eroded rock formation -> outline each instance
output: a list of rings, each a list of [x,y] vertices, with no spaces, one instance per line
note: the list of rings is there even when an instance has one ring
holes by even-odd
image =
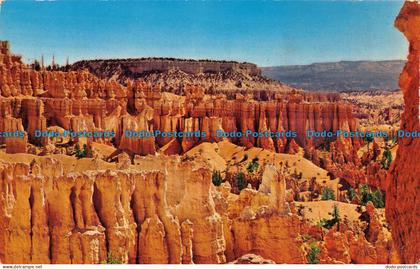
[[[224,254],[225,244],[223,238],[220,218],[214,209],[209,190],[210,178],[207,171],[186,169],[192,176],[185,181],[198,179],[196,184],[185,184],[194,188],[195,196],[187,195],[171,210],[166,199],[168,177],[162,172],[153,169],[141,172],[134,166],[126,170],[88,170],[72,173],[65,168],[61,162],[45,156],[45,158],[35,159],[29,164],[19,163],[2,163],[1,168],[2,177],[0,207],[0,227],[0,258],[2,262],[11,263],[99,263],[107,259],[108,254],[125,263],[189,263],[193,262],[216,263],[225,262]],[[191,201],[197,206],[196,210],[191,210]],[[178,191],[190,193],[188,189]]]
[[[252,95],[235,93],[235,98],[231,100],[222,94],[205,95],[207,88],[189,85],[183,81],[183,96],[162,92],[161,86],[144,82],[140,80],[128,81],[125,86],[112,79],[101,79],[86,71],[49,71],[42,69],[38,71],[22,63],[20,58],[10,54],[8,42],[1,42],[0,69],[1,110],[3,117],[0,123],[5,131],[26,130],[26,137],[31,144],[44,147],[45,153],[62,153],[49,139],[36,136],[35,131],[48,131],[52,128],[61,128],[75,132],[91,131],[108,132],[109,135],[93,135],[87,138],[75,136],[70,143],[76,142],[80,145],[97,142],[113,146],[118,149],[141,155],[154,154],[161,148],[167,153],[183,153],[202,142],[216,142],[223,139],[215,134],[218,129],[228,133],[252,131],[241,137],[229,137],[232,142],[248,147],[257,146],[278,152],[297,153],[300,147],[324,147],[333,139],[315,138],[309,146],[309,139],[306,135],[306,130],[323,131],[356,131],[358,122],[353,118],[351,106],[339,102],[334,94],[310,94],[290,89],[278,91],[266,100],[255,99]],[[164,132],[200,132],[205,135],[190,137],[148,136],[138,137],[129,137],[125,134],[127,130],[135,132],[153,132],[157,130]],[[358,139],[347,139],[339,150],[345,150],[344,157],[340,157],[341,162],[353,162],[354,156],[353,149],[358,147],[359,143]],[[26,152],[26,140],[10,139],[7,148],[9,153]],[[267,137],[264,132],[284,132],[273,137]],[[298,136],[293,136],[290,132],[296,132]]]
[[[124,263],[213,263],[242,262],[250,252],[277,263],[306,263],[310,241],[320,247],[323,263],[369,262],[392,263],[397,261],[388,228],[379,228],[384,223],[377,215],[379,210],[369,207],[366,211],[370,221],[351,220],[357,224],[339,226],[329,231],[316,225],[320,220],[305,214],[296,201],[314,201],[324,186],[333,186],[338,201],[346,201],[335,176],[345,178],[352,187],[367,180],[360,167],[357,151],[361,143],[359,139],[308,138],[305,131],[357,131],[357,121],[353,118],[351,106],[341,103],[335,94],[310,94],[280,86],[269,91],[263,90],[250,94],[248,88],[241,93],[219,90],[226,94],[214,94],[218,89],[182,82],[182,91],[178,95],[165,91],[164,86],[149,81],[128,79],[121,83],[112,78],[100,78],[86,71],[62,71],[31,68],[9,52],[8,42],[1,42],[0,47],[0,126],[6,132],[20,132],[24,137],[2,138],[0,142],[6,144],[6,153],[2,152],[0,195],[0,261],[8,263],[98,263],[114,258]],[[235,154],[246,149],[260,152],[267,159],[261,165],[264,169],[246,176],[248,187],[239,189],[235,176],[239,169],[247,169],[245,154],[235,160],[237,172],[227,168]],[[196,160],[190,153],[215,144],[229,157],[229,163],[215,152],[211,154],[226,171],[225,183],[217,187],[212,184],[212,171],[217,165],[209,166],[209,156]],[[201,136],[170,137],[166,136],[126,137],[126,130],[134,132],[200,132]],[[228,132],[285,132],[283,137],[248,136],[223,138],[216,136],[217,130]],[[37,137],[36,132],[71,132],[68,137]],[[342,207],[353,215],[360,215],[351,204],[343,203]],[[306,168],[299,172],[291,170],[300,165]],[[259,192],[255,190],[260,184],[260,174],[264,178]],[[294,130],[298,136],[287,135]],[[94,135],[77,134],[86,131]],[[244,146],[237,151],[235,144]],[[297,157],[274,152],[293,154]],[[279,166],[288,168],[286,173]],[[17,155],[7,153],[31,153]]]
[[[388,186],[386,208],[387,216],[392,226],[392,230],[397,249],[403,262],[410,263],[418,263],[420,260],[420,204],[419,193],[420,183],[419,179],[420,167],[418,160],[414,155],[420,151],[420,141],[416,138],[402,138],[399,146],[396,159],[388,175]],[[409,50],[408,61],[403,70],[400,76],[399,84],[404,96],[405,109],[402,116],[401,129],[412,132],[420,130],[420,102],[419,104],[420,80],[419,74],[420,66],[420,4],[418,1],[406,1],[399,14],[396,20],[395,25],[405,36],[409,42]]]
[[[14,160],[12,155],[3,154],[1,159],[10,160],[0,163],[0,260],[5,263],[101,263],[110,257],[124,263],[193,263],[258,262],[243,255],[252,253],[277,263],[307,263],[304,235],[312,234],[316,238],[323,231],[296,212],[296,205],[286,201],[286,186],[281,173],[277,170],[266,193],[245,188],[239,195],[231,193],[229,183],[215,188],[211,183],[211,172],[199,160],[183,161],[178,157],[138,157],[134,164],[122,167],[115,163],[62,156],[54,157],[39,157],[27,154],[21,161]],[[375,208],[368,208],[371,217],[369,238],[360,228],[362,223],[347,229],[349,236],[331,230],[325,237],[325,262],[349,262],[394,263],[392,242],[389,237],[381,234],[388,231],[381,226]],[[362,259],[360,245],[367,248],[374,258]],[[345,248],[346,254],[340,254],[340,244]]]

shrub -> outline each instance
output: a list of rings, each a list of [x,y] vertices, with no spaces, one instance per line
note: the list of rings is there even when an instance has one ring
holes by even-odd
[[[360,202],[361,205],[365,205],[370,201],[374,204],[375,208],[381,208],[385,207],[385,199],[384,195],[380,189],[378,188],[375,192],[371,193],[367,184],[360,186],[361,197]]]
[[[337,205],[335,203],[333,208],[332,215],[332,221],[334,224],[332,225],[337,224],[337,230],[341,229],[340,228],[340,219],[341,221],[339,210]]]
[[[240,191],[245,188],[247,183],[245,177],[244,173],[242,172],[238,172],[236,175],[236,185],[239,191]]]
[[[216,170],[214,170],[212,174],[212,183],[216,186],[220,186],[222,183],[222,179],[220,171]]]
[[[258,170],[259,168],[258,157],[256,157],[248,164],[247,169],[248,172],[251,173]]]
[[[372,201],[376,209],[377,208],[384,208],[385,206],[385,198],[381,190],[379,188],[374,192],[372,194]]]
[[[319,161],[319,165],[321,168],[325,168],[325,160],[322,158],[320,158]]]
[[[369,188],[367,184],[365,184],[360,186],[360,195],[361,197],[360,201],[361,205],[365,205],[370,201],[372,200],[372,196],[369,190]]]
[[[353,201],[353,200],[356,196],[356,192],[354,188],[349,188],[351,189],[348,189],[346,194],[348,199],[350,202]]]
[[[78,158],[83,158],[87,157],[87,145],[85,144],[84,143],[83,148],[81,151],[79,144],[76,144],[75,149],[75,156]]]
[[[335,196],[334,191],[330,188],[326,187],[322,189],[321,195],[321,199],[324,200],[335,200]]]
[[[391,164],[392,160],[392,154],[389,148],[386,148],[383,153],[382,160],[381,159],[381,164],[382,168],[388,170]]]
[[[339,230],[340,220],[341,220],[339,210],[336,204],[335,204],[333,209],[332,214],[331,212],[332,218],[330,219],[326,219],[324,218],[320,220],[319,225],[327,229],[331,229],[336,223],[337,225],[337,230]]]
[[[320,250],[316,244],[314,243],[310,245],[310,249],[308,254],[307,256],[307,260],[309,264],[319,264],[320,261],[319,260],[317,256],[320,251]]]
[[[103,264],[122,264],[122,261],[116,257],[115,258],[111,252],[108,255],[108,256],[106,260],[101,263]]]
[[[245,154],[241,161],[242,162],[246,161],[247,159],[248,161],[248,154]]]

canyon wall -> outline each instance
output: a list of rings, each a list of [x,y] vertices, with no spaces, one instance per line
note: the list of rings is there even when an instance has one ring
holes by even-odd
[[[228,138],[233,142],[248,147],[256,146],[273,150],[277,152],[297,152],[298,146],[305,147],[309,143],[305,133],[307,130],[348,131],[356,131],[357,121],[353,118],[351,106],[340,103],[335,95],[327,94],[308,94],[294,90],[274,94],[266,101],[257,100],[251,95],[235,93],[233,101],[222,94],[207,95],[201,86],[185,85],[183,96],[162,92],[160,87],[140,80],[130,81],[123,85],[112,79],[101,79],[86,71],[59,71],[35,70],[22,63],[18,57],[11,54],[7,42],[2,42],[1,46],[0,63],[0,111],[3,116],[0,123],[5,131],[26,130],[28,140],[9,139],[8,153],[25,152],[25,144],[47,146],[50,140],[34,137],[35,130],[45,131],[58,127],[75,131],[113,131],[116,137],[97,137],[90,139],[84,143],[98,142],[107,144],[139,155],[154,154],[160,149],[170,154],[183,153],[199,143],[209,141],[218,141],[222,139],[216,136],[216,130],[222,130],[226,132],[244,131],[261,132],[270,131],[275,132],[296,131],[298,136],[260,137],[255,136]],[[139,131],[186,132],[207,132],[206,137],[151,137],[138,139],[125,137],[125,130]],[[331,139],[320,138],[310,142],[315,146],[327,145]],[[48,149],[50,153],[54,153],[55,149],[52,144]],[[357,141],[353,139],[349,143],[357,146]]]
[[[399,146],[396,159],[388,175],[388,185],[386,205],[386,211],[388,219],[392,227],[393,236],[397,246],[397,249],[403,262],[410,263],[418,263],[420,259],[420,200],[419,196],[420,184],[419,176],[420,172],[420,166],[418,160],[415,156],[420,150],[420,141],[416,138],[404,138],[398,141]],[[403,93],[405,106],[401,124],[401,129],[409,131],[416,131],[420,130],[419,100],[420,84],[420,79],[419,75],[420,69],[420,1],[406,1],[399,14],[396,20],[395,25],[405,36],[409,42],[409,50],[408,61],[403,70],[400,76],[399,85]]]

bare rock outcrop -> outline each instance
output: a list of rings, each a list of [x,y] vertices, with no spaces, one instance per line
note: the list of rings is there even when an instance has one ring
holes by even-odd
[[[252,254],[246,254],[244,255],[232,262],[234,264],[275,264],[275,262],[271,260],[267,259],[265,259],[262,257],[258,255]]]
[[[420,140],[409,136],[409,138],[402,138],[399,144],[396,159],[387,176],[388,186],[386,200],[386,207],[387,217],[392,227],[392,231],[396,246],[402,262],[409,263],[418,263],[420,259],[420,235],[418,231],[420,230],[420,201],[418,191],[420,187],[420,182],[418,178],[420,171],[420,166],[417,160],[413,155],[420,150]],[[417,1],[406,1],[399,14],[396,20],[395,25],[405,36],[409,42],[409,51],[408,60],[400,76],[399,84],[404,96],[405,108],[402,116],[401,129],[409,132],[420,131],[419,101],[420,77],[419,78],[420,56],[420,18],[420,3]]]

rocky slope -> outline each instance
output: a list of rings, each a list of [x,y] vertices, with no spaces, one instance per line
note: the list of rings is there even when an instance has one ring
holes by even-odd
[[[340,95],[343,101],[353,105],[355,117],[359,119],[359,125],[368,128],[377,128],[383,126],[387,126],[391,128],[399,129],[399,127],[404,106],[404,100],[400,91],[356,91],[354,92],[349,92],[341,93]]]
[[[412,155],[417,153],[420,149],[420,141],[415,138],[403,138],[398,149],[396,160],[388,176],[388,191],[386,207],[387,216],[393,229],[393,235],[402,261],[408,263],[418,263],[420,260],[420,218],[420,201],[419,196],[420,182],[418,178],[420,171],[420,166],[417,159]],[[420,3],[417,1],[406,1],[396,20],[395,25],[405,36],[410,43],[409,50],[408,61],[403,71],[400,76],[399,84],[404,96],[404,100],[405,108],[402,116],[401,129],[409,131],[417,131],[420,129],[419,116],[419,100],[420,79],[419,75],[420,57],[420,19]]]

